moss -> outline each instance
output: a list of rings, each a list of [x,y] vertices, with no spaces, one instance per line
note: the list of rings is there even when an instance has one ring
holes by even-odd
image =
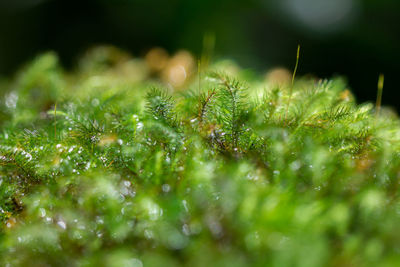
[[[225,266],[325,266],[392,266],[399,263],[400,219],[398,215],[400,162],[400,120],[388,110],[383,109],[377,117],[372,104],[357,105],[342,79],[322,80],[303,78],[296,80],[293,87],[286,82],[276,84],[233,66],[217,63],[199,76],[187,76],[175,91],[166,74],[148,71],[144,61],[131,58],[113,48],[102,48],[85,56],[76,71],[68,73],[61,69],[54,54],[45,54],[30,64],[12,81],[2,83],[0,151],[0,240],[0,264],[14,266],[146,266],[150,265]],[[235,76],[223,74],[224,68],[234,70]]]

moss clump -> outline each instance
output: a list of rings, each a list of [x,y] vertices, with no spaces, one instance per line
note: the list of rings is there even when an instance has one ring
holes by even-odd
[[[235,78],[211,67],[209,72],[190,78],[178,91],[159,81],[158,74],[147,71],[144,61],[123,56],[117,60],[103,47],[79,65],[83,67],[72,73],[63,73],[54,54],[47,54],[35,60],[15,80],[4,85],[1,101],[0,168],[0,265],[11,266],[269,266],[393,266],[400,263],[399,177],[400,173],[400,122],[396,116],[383,109],[379,117],[375,115],[372,104],[357,105],[341,79],[319,81],[304,79],[297,80],[292,91],[290,86],[275,86],[237,68]]]

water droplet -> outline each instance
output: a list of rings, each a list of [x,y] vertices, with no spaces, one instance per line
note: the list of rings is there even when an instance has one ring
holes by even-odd
[[[29,161],[33,160],[32,159],[32,155],[28,153],[27,152],[26,157],[28,160]]]
[[[163,184],[162,187],[162,191],[167,193],[168,192],[169,192],[171,188],[169,184]]]
[[[60,221],[57,222],[57,225],[61,227],[61,228],[65,230],[66,228],[66,223],[65,222],[60,220]]]
[[[186,200],[182,200],[182,203],[186,212],[189,212],[188,205]]]
[[[90,137],[90,139],[92,143],[96,143],[98,140],[98,138],[94,135]]]
[[[98,106],[100,102],[97,98],[94,98],[91,102],[92,106]]]
[[[18,96],[16,92],[10,92],[10,93],[6,95],[5,99],[5,103],[6,107],[10,108],[11,109],[15,109],[17,104],[18,98]]]
[[[42,218],[46,216],[46,210],[44,208],[40,208],[39,210],[40,214],[40,218],[41,216]]]
[[[179,172],[184,171],[184,167],[182,166],[178,167],[177,169]]]
[[[150,230],[146,229],[145,231],[144,229],[144,234],[145,238],[150,239],[152,239],[154,236],[153,232]]]
[[[182,232],[186,235],[189,236],[190,234],[190,229],[188,225],[187,224],[183,224],[182,228]]]

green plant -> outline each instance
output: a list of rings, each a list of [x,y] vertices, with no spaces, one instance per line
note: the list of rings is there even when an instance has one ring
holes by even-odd
[[[66,74],[59,66],[55,54],[46,54],[36,60],[9,85],[3,88],[0,145],[0,219],[3,225],[0,231],[0,265],[9,266],[246,266],[393,266],[400,262],[399,176],[400,172],[400,121],[390,110],[382,109],[379,116],[375,116],[373,104],[357,105],[342,79],[324,80],[299,79],[291,85],[278,87],[240,70],[234,78],[213,65],[198,81],[186,84],[187,90],[171,92],[152,75],[144,73],[141,60],[117,62],[112,59],[97,62],[89,55],[75,72]],[[46,94],[31,95],[32,85],[44,89]],[[128,62],[133,72],[127,74],[119,70]]]

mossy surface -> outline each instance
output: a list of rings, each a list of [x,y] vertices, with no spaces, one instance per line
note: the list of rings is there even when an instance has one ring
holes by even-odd
[[[376,266],[394,266],[400,264],[400,206],[399,189],[400,167],[400,120],[386,109],[376,117],[373,104],[357,105],[343,80],[297,79],[292,90],[290,82],[279,86],[224,62],[218,63],[197,75],[192,73],[177,89],[158,78],[163,76],[151,71],[144,61],[130,58],[117,51],[103,48],[85,56],[76,72],[66,73],[60,68],[56,55],[51,53],[40,56],[22,70],[13,81],[1,82],[0,121],[0,266]]]

